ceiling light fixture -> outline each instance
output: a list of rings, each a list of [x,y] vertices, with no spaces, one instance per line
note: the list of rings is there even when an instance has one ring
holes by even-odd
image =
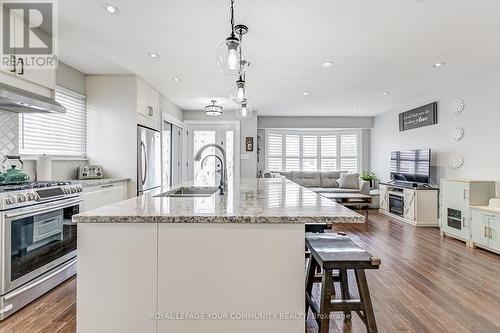
[[[152,52],[148,54],[150,55],[149,56],[152,58],[158,58],[159,56],[159,54]]]
[[[173,81],[178,82],[182,81],[181,80],[180,78],[176,77],[175,78],[174,76]]]
[[[106,4],[105,7],[105,9],[108,13],[113,14],[118,14],[119,12],[119,11],[118,7],[108,4]]]
[[[302,94],[305,96],[307,96],[311,95],[311,92],[303,92]]]
[[[244,101],[240,104],[239,104],[236,110],[236,114],[239,119],[247,119],[251,118],[252,114],[252,108],[248,102],[249,101]]]
[[[230,0],[230,16],[231,34],[219,46],[217,50],[217,64],[222,72],[228,75],[241,75],[249,64],[244,47],[241,41],[241,36],[249,31],[245,25],[234,25],[234,0]],[[235,33],[239,33],[240,38],[236,37]]]
[[[382,95],[385,96],[386,96],[390,94],[390,92],[386,91],[387,92],[383,92]]]
[[[333,66],[333,62],[324,62],[322,65],[323,68],[329,68]]]
[[[245,73],[242,74],[236,82],[236,86],[230,96],[232,100],[236,102],[241,104],[242,102],[247,101],[250,99],[249,88],[248,90],[248,85],[246,82],[246,77]]]
[[[205,113],[208,115],[213,116],[217,116],[222,115],[222,110],[223,110],[222,106],[216,105],[216,100],[211,100],[211,103],[213,104],[205,106]]]
[[[434,68],[438,68],[443,66],[447,63],[443,62],[440,62],[433,65]]]

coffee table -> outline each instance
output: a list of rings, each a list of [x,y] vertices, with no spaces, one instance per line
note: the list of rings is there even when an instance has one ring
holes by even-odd
[[[372,196],[359,193],[317,193],[329,199],[334,200],[338,203],[344,206],[349,208],[360,209],[365,208],[365,215],[367,219],[368,217],[369,206],[372,202]]]

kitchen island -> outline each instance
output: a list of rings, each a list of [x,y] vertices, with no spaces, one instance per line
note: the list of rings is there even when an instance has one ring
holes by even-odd
[[[176,189],[165,189],[75,216],[74,220],[78,224],[77,333],[172,332],[200,332],[209,333],[232,332],[287,332],[304,332],[304,223],[363,223],[364,217],[286,179],[241,179],[234,187],[230,185],[224,195],[214,194],[205,196],[183,197],[168,196]],[[188,182],[181,187],[193,185]]]

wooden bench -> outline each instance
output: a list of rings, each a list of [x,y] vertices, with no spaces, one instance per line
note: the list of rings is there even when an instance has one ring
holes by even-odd
[[[369,333],[377,332],[377,328],[365,273],[365,269],[378,269],[381,263],[380,259],[374,257],[356,244],[347,236],[339,234],[316,234],[306,233],[306,246],[311,255],[308,263],[305,286],[306,300],[305,304],[306,316],[310,307],[318,324],[320,333],[329,333],[329,327],[330,313],[340,311],[344,313],[346,320],[350,320],[352,311],[356,312],[365,324]],[[352,299],[349,290],[347,270],[354,270],[358,289],[359,299]],[[321,282],[321,294],[318,307],[313,301],[312,290],[314,282]],[[342,299],[331,299],[335,294],[335,282],[340,282]],[[316,273],[318,266],[323,271],[318,277]]]

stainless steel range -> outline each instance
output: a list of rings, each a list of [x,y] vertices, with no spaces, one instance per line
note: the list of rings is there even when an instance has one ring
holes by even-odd
[[[34,182],[18,185],[0,185],[0,321],[67,279],[76,273],[76,225],[72,223],[72,216],[78,213],[81,200],[80,195],[82,191],[81,185],[67,182]]]

